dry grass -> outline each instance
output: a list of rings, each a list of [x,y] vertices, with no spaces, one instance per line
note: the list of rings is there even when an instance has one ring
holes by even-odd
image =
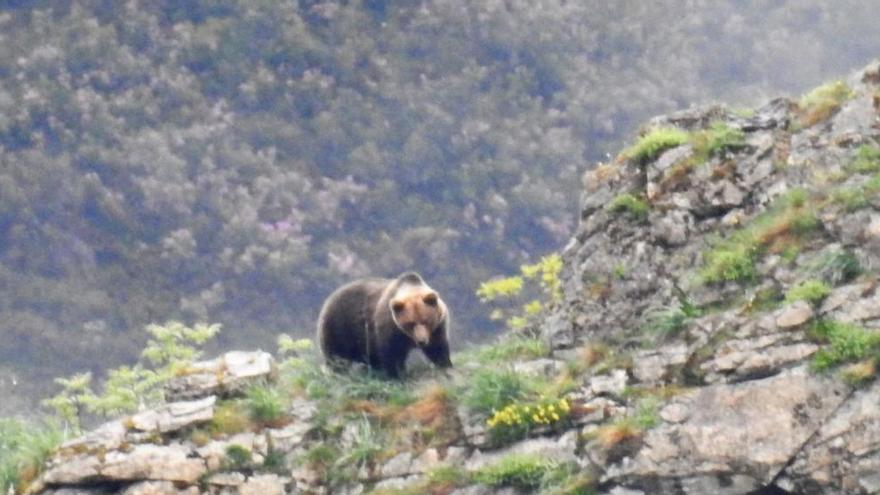
[[[641,438],[643,430],[631,421],[621,421],[615,423],[604,425],[595,431],[594,435],[600,446],[606,450],[611,449],[627,441]]]
[[[798,123],[801,128],[807,128],[826,120],[836,113],[844,102],[852,98],[854,94],[851,88],[844,81],[834,81],[816,88],[802,97],[798,105],[799,109],[799,116]]]
[[[619,176],[620,172],[620,165],[613,163],[599,163],[587,176],[587,186],[592,190],[594,190],[602,184],[609,182]]]
[[[874,379],[877,374],[877,366],[876,359],[870,358],[846,366],[842,371],[843,378],[849,383],[853,385],[860,385],[868,382]]]
[[[218,405],[215,409],[215,413],[212,419],[208,424],[208,430],[212,437],[216,438],[221,436],[225,436],[252,430],[255,426],[244,407],[240,404],[236,402],[226,402]]]

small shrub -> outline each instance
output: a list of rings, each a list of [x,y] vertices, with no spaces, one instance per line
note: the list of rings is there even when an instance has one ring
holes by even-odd
[[[799,284],[788,290],[785,295],[785,302],[790,303],[801,300],[806,301],[812,304],[816,304],[820,302],[831,292],[831,288],[823,281],[815,279],[810,279]]]
[[[562,299],[561,281],[559,277],[562,267],[562,258],[557,254],[542,257],[536,264],[525,264],[520,266],[520,275],[495,279],[481,284],[476,293],[481,302],[496,305],[490,316],[493,320],[506,320],[507,327],[512,330],[523,330],[539,322],[545,310],[558,304]]]
[[[59,394],[45,401],[44,404],[54,409],[75,431],[79,429],[79,419],[84,411],[106,416],[135,411],[143,405],[153,405],[164,401],[163,386],[167,381],[185,371],[188,366],[202,355],[200,347],[220,331],[220,325],[197,324],[191,328],[181,323],[172,321],[163,325],[151,324],[145,328],[151,337],[141,355],[141,362],[133,366],[122,366],[108,371],[100,393],[93,392],[90,374],[79,374],[67,379],[56,379],[63,389]]]
[[[720,245],[705,255],[704,267],[700,275],[703,282],[746,281],[755,280],[757,273],[755,266],[757,251],[754,246],[735,243]]]
[[[860,173],[871,173],[880,172],[880,150],[877,146],[863,145],[858,148],[855,158],[848,168],[853,171]]]
[[[814,262],[810,267],[810,271],[823,279],[833,286],[848,282],[854,279],[862,273],[862,268],[860,263],[853,253],[845,249],[837,248],[829,251],[825,253]]]
[[[283,451],[270,448],[264,457],[262,469],[268,472],[279,474],[284,474],[288,469],[286,456]]]
[[[495,300],[501,298],[511,298],[519,295],[523,288],[524,281],[522,277],[518,276],[508,277],[496,279],[491,281],[482,283],[475,294],[484,302]]]
[[[640,163],[646,163],[656,158],[664,151],[681,145],[687,143],[689,137],[687,133],[681,130],[674,128],[659,128],[651,131],[642,137],[632,146],[624,150],[621,155],[622,158],[634,160]]]
[[[839,110],[842,104],[853,97],[854,93],[850,87],[843,81],[834,81],[818,87],[803,96],[799,102],[800,117],[798,124],[803,128],[809,127],[830,117]]]
[[[227,446],[225,453],[224,469],[231,470],[240,470],[249,467],[252,462],[253,456],[250,450],[240,445],[235,444]]]
[[[629,193],[624,193],[615,197],[608,206],[608,210],[614,213],[625,213],[632,218],[636,220],[643,220],[648,217],[649,206],[645,201]]]
[[[499,369],[485,368],[478,371],[468,382],[462,394],[462,403],[471,411],[486,417],[516,401],[526,398],[530,390],[529,385],[524,377],[508,368]]]

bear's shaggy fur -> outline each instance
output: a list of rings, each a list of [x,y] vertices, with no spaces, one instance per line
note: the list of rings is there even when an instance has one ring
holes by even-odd
[[[342,360],[366,363],[375,369],[384,371],[389,377],[399,378],[404,370],[407,357],[411,350],[417,347],[421,349],[429,360],[442,369],[451,367],[448,339],[448,309],[437,293],[427,285],[417,273],[407,272],[394,279],[363,279],[352,282],[338,289],[327,298],[319,315],[317,333],[319,343],[328,365],[338,366]]]

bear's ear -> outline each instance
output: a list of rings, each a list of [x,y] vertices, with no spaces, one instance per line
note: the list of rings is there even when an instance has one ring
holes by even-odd
[[[392,310],[395,314],[399,313],[404,310],[405,306],[405,302],[400,300],[396,300],[391,302],[391,308]]]
[[[437,294],[432,292],[428,294],[423,297],[423,302],[428,305],[431,306],[437,306],[438,302],[438,298]]]

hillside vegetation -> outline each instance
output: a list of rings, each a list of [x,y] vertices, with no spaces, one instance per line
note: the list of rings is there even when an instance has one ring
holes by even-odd
[[[479,283],[562,245],[574,229],[578,177],[588,164],[610,150],[645,116],[719,96],[742,100],[771,89],[800,89],[877,53],[875,27],[862,2],[693,2],[682,12],[677,2],[475,2],[440,0],[425,2],[103,1],[7,1],[0,9],[0,361],[4,409],[13,411],[21,394],[44,395],[52,377],[82,370],[97,371],[133,359],[147,338],[138,329],[168,320],[219,322],[236,330],[222,333],[215,347],[268,346],[278,332],[310,335],[321,299],[343,281],[363,275],[393,275],[405,269],[418,269],[455,308],[458,343],[483,337],[493,330],[473,295]]]

